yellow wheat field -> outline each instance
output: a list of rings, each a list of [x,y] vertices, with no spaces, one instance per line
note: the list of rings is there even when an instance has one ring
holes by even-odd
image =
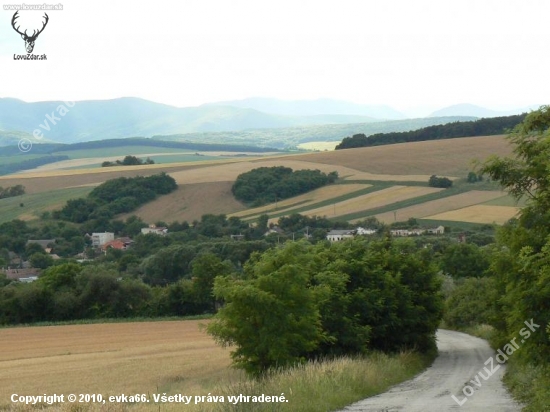
[[[264,213],[275,212],[280,213],[290,209],[294,206],[307,206],[308,204],[321,202],[326,200],[344,195],[370,187],[372,186],[368,184],[347,184],[343,185],[336,185],[326,186],[298,196],[280,201],[276,203],[272,203],[264,206],[250,209],[231,214],[231,216],[243,217],[244,216],[250,217],[257,216]]]
[[[475,205],[451,211],[433,215],[426,217],[426,219],[458,221],[487,224],[497,223],[495,224],[504,224],[513,217],[517,217],[518,213],[521,209],[517,207],[505,206],[481,205]]]
[[[396,221],[403,221],[412,218],[426,218],[433,215],[465,207],[477,204],[504,196],[504,193],[500,191],[470,191],[468,192],[411,206],[389,212],[382,213],[374,216],[379,220],[385,223],[390,223]]]
[[[400,175],[426,175],[465,176],[471,168],[470,162],[474,159],[483,160],[491,155],[507,156],[512,154],[512,147],[503,135],[497,136],[473,137],[405,143],[371,147],[350,149],[301,155],[299,160],[336,165],[342,165],[357,170],[375,174]]]
[[[386,205],[390,203],[396,202],[440,191],[444,189],[415,186],[393,186],[388,188],[360,196],[330,205],[305,211],[300,214],[311,216],[320,216],[335,217],[367,210]]]
[[[172,385],[197,395],[234,372],[227,368],[230,364],[229,351],[218,347],[209,336],[199,330],[199,321],[167,321],[157,322],[56,326],[0,329],[0,409],[10,404],[10,394],[35,395],[45,394],[98,393],[104,395],[170,392]]]

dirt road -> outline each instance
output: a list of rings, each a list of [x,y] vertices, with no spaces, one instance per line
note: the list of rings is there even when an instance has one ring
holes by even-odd
[[[347,407],[342,411],[351,412],[442,412],[450,411],[471,412],[512,412],[521,411],[521,407],[508,394],[501,381],[505,369],[494,358],[495,354],[486,341],[462,333],[444,330],[438,330],[437,335],[439,355],[431,367],[415,378],[394,387],[387,392],[361,401]],[[484,363],[493,356],[493,365]],[[483,368],[487,368],[488,374]]]

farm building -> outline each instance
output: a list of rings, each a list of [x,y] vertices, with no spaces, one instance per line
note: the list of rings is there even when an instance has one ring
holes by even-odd
[[[151,233],[164,236],[168,233],[168,229],[165,227],[158,227],[155,225],[150,225],[150,226],[146,228],[142,228],[141,231],[142,234],[147,234]]]
[[[356,235],[356,230],[332,230],[326,234],[326,239],[332,242],[336,242],[352,238]]]

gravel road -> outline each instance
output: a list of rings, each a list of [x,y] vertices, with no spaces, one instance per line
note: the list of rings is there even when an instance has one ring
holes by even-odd
[[[437,336],[439,355],[432,365],[424,372],[411,380],[395,386],[387,392],[361,401],[346,407],[342,412],[444,412],[449,411],[472,412],[512,412],[521,411],[521,406],[516,403],[507,392],[501,381],[504,371],[504,366],[500,366],[494,357],[495,353],[486,341],[466,334],[445,330],[438,330]],[[484,362],[493,357],[493,365]],[[466,388],[464,394],[463,390],[467,385],[473,389]],[[451,395],[456,397],[456,402]],[[485,367],[489,373],[485,372]]]

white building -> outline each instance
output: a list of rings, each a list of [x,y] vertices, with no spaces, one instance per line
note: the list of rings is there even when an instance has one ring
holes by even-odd
[[[444,226],[438,226],[437,228],[433,228],[427,229],[427,233],[439,235],[440,234],[444,234],[445,229]]]
[[[156,227],[156,225],[150,225],[150,226],[146,228],[142,228],[141,231],[142,234],[147,234],[151,233],[164,236],[168,233],[168,229],[165,227]]]
[[[102,233],[92,233],[91,240],[92,238],[92,246],[95,247],[100,247],[106,243],[114,240],[114,233],[110,232],[104,232]]]
[[[359,235],[372,235],[377,233],[377,230],[373,229],[367,229],[360,227],[359,226],[356,230],[356,234]]]
[[[332,242],[336,242],[341,241],[352,238],[355,236],[356,231],[354,230],[332,230],[326,234],[326,239]]]

